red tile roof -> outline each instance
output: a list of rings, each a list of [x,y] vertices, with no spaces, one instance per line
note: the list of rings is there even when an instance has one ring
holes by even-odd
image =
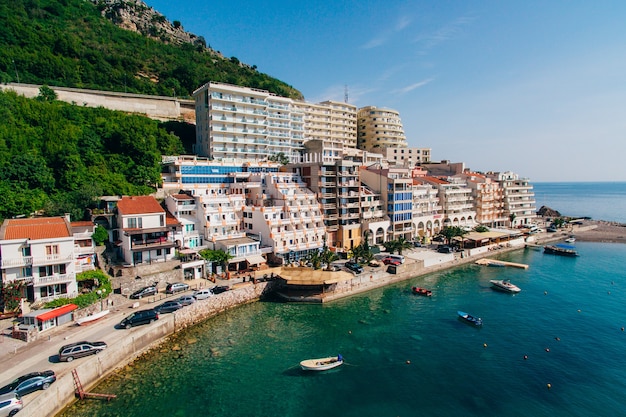
[[[176,194],[172,195],[172,198],[179,200],[193,200],[195,199],[191,196],[187,194]]]
[[[94,226],[94,223],[91,221],[73,221],[75,222],[71,222],[71,226],[74,227],[87,227]]]
[[[0,239],[6,240],[19,239],[26,239],[35,240],[56,238],[69,237],[73,236],[70,225],[65,217],[41,217],[35,218],[9,219],[5,220],[0,231]]]
[[[165,211],[153,196],[132,196],[130,197],[124,197],[117,202],[118,214],[123,215],[145,214],[154,213],[165,213]]]

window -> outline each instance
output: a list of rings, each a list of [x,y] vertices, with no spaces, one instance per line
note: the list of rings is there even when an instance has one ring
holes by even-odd
[[[29,246],[24,246],[26,247],[22,247],[22,256],[27,257],[31,256],[31,247]]]
[[[140,217],[136,218],[128,218],[127,220],[128,224],[128,228],[142,228],[142,218]]]
[[[59,246],[57,245],[47,245],[45,248],[47,257],[48,256],[54,255],[58,255],[59,253]]]

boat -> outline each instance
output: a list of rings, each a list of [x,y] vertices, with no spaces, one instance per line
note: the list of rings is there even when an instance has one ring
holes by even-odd
[[[565,242],[570,243],[574,243],[576,241],[575,237],[572,236],[570,237],[566,239],[565,238]]]
[[[424,288],[416,287],[412,287],[412,290],[414,294],[422,295],[427,296],[432,296],[432,291]]]
[[[493,288],[496,289],[507,292],[512,293],[517,293],[521,291],[521,289],[507,280],[490,280],[490,284],[491,283]]]
[[[322,371],[332,369],[339,366],[343,364],[344,360],[341,354],[330,357],[314,359],[309,359],[301,361],[300,365],[303,370],[314,371]]]
[[[492,261],[486,264],[486,265],[490,267],[504,267],[506,266],[505,263],[497,261]]]
[[[458,316],[464,321],[475,326],[482,326],[483,323],[481,318],[477,317],[475,317],[467,313],[461,311],[457,311]]]
[[[109,310],[104,310],[97,313],[90,315],[84,317],[76,320],[76,324],[78,325],[82,325],[90,323],[99,319],[109,314]]]
[[[544,253],[565,256],[574,257],[579,256],[578,252],[576,251],[574,246],[562,244],[556,244],[554,245],[546,245],[544,248]]]

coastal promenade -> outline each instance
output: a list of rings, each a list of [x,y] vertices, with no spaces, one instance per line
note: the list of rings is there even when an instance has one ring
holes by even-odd
[[[38,391],[24,397],[25,408],[19,414],[25,416],[54,416],[74,400],[74,383],[71,370],[76,369],[86,391],[112,372],[130,363],[174,333],[233,307],[258,300],[271,286],[273,282],[254,283],[232,280],[215,283],[231,286],[232,290],[198,302],[175,313],[164,315],[156,323],[127,330],[116,329],[115,325],[133,310],[133,302],[121,296],[114,296],[113,307],[109,315],[87,326],[65,325],[47,332],[47,336],[29,344],[9,338],[10,322],[1,322],[3,333],[0,344],[0,384],[5,384],[23,373],[51,369],[56,372],[58,380],[47,391]],[[481,258],[524,248],[524,239],[505,245],[496,245],[489,249],[485,247],[480,251],[449,254],[440,254],[431,249],[419,248],[405,252],[407,268],[397,274],[390,274],[379,268],[375,271],[368,268],[361,274],[338,286],[338,291],[327,295],[326,301],[341,298],[437,271],[476,261]],[[103,353],[69,363],[58,362],[56,355],[60,346],[81,340],[104,340],[110,346]],[[140,301],[142,308],[150,308],[164,301],[163,294]],[[563,239],[565,234],[542,234],[535,239],[540,243]],[[196,287],[209,286],[209,281],[201,280],[195,283]]]

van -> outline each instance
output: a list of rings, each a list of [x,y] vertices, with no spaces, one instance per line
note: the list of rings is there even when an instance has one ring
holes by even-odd
[[[400,262],[400,264],[403,264],[405,261],[405,257],[402,255],[389,255],[388,258],[390,258],[393,260]]]

